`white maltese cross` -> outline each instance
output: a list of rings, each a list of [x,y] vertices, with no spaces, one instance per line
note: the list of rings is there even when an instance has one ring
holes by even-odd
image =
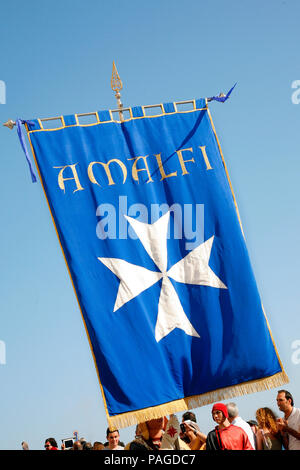
[[[179,298],[170,278],[180,283],[196,285],[202,285],[217,288],[228,289],[214,273],[208,265],[214,238],[213,236],[201,244],[174,265],[167,271],[168,256],[167,251],[167,236],[170,213],[169,211],[152,224],[143,223],[129,216],[125,216],[151,258],[160,271],[153,271],[117,258],[97,258],[120,279],[118,292],[114,307],[114,312],[162,279],[162,282],[158,306],[158,314],[155,329],[155,338],[158,342],[176,328],[183,330],[187,335],[200,337],[185,314]]]

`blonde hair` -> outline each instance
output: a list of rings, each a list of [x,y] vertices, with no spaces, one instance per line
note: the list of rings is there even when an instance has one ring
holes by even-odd
[[[279,431],[276,421],[276,417],[274,413],[270,408],[265,407],[263,408],[259,408],[256,412],[256,418],[260,429],[261,428],[266,428],[274,434],[276,435]]]

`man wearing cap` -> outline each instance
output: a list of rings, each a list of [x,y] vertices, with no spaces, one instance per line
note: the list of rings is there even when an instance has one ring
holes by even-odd
[[[212,409],[212,418],[217,424],[214,430],[208,433],[206,443],[206,450],[254,450],[250,443],[248,436],[243,429],[230,423],[228,419],[228,411],[226,405],[222,403],[215,403]]]

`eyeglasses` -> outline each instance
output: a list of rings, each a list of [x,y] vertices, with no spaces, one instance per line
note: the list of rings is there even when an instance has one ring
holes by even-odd
[[[50,445],[46,445],[43,447],[47,448],[51,446]]]

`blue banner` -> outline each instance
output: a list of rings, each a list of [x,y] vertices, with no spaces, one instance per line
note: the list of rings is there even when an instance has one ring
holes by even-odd
[[[282,366],[268,326],[249,259],[234,196],[206,100],[194,100],[194,110],[178,112],[174,103],[163,105],[161,115],[146,117],[144,107],[131,108],[129,120],[114,122],[110,111],[96,113],[95,124],[80,125],[77,115],[62,116],[59,128],[43,129],[41,120],[29,121],[26,125],[33,152],[89,337],[109,424],[118,427],[209,403],[220,399],[282,385],[288,381]]]

